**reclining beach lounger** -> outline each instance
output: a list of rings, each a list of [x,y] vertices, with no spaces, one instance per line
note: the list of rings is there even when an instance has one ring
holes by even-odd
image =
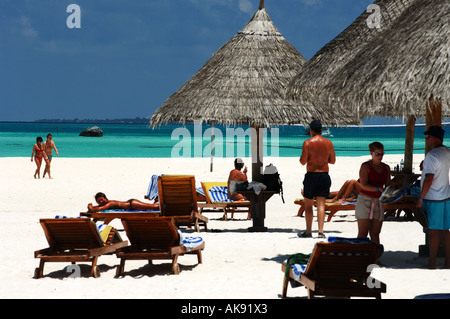
[[[206,245],[200,237],[193,237],[183,238],[177,229],[173,218],[158,217],[156,218],[126,218],[122,220],[126,233],[131,245],[117,250],[116,256],[121,259],[120,265],[117,269],[116,276],[122,276],[124,272],[125,260],[147,260],[168,259],[172,259],[172,274],[179,274],[180,268],[177,262],[179,256],[186,254],[193,254],[197,255],[198,263],[202,263],[202,251]]]
[[[207,231],[207,226],[208,218],[200,214],[198,211],[197,192],[195,186],[195,176],[163,175],[158,178],[158,194],[160,206],[161,216],[166,217],[173,217],[177,227],[183,226],[194,227],[195,231],[200,231],[199,226],[200,224],[204,226],[205,231]]]
[[[156,200],[158,197],[158,177],[162,176],[162,174],[160,175],[152,175],[151,179],[148,186],[146,194],[145,193],[144,198],[151,200]],[[197,193],[197,198],[198,202],[206,202],[206,198],[205,198],[203,189],[201,187],[197,187],[196,189]],[[174,176],[176,175],[172,175],[170,176]],[[184,175],[180,175],[178,176],[182,176]]]
[[[343,239],[337,238],[336,242],[320,242],[316,244],[307,264],[299,265],[292,265],[289,259],[282,264],[282,270],[284,275],[283,280],[282,298],[286,297],[289,279],[293,280],[303,286],[308,290],[308,298],[313,298],[318,295],[322,296],[345,297],[373,297],[381,300],[381,293],[386,293],[386,285],[381,282],[372,280],[368,271],[370,265],[376,264],[383,251],[383,246],[378,244],[372,243],[366,239]],[[330,236],[329,241],[334,241]],[[295,254],[291,257],[295,258]]]
[[[137,211],[115,210],[107,210],[109,211],[97,212],[81,212],[79,216],[91,218],[95,221],[103,221],[103,223],[107,225],[113,220],[117,218],[119,219],[123,218],[132,217],[156,217],[161,216],[161,211]]]
[[[206,200],[206,203],[199,203],[200,213],[207,212],[223,212],[223,219],[226,220],[228,219],[227,214],[231,212],[231,218],[233,218],[235,213],[247,213],[247,219],[251,219],[250,212],[250,208],[251,204],[250,201],[233,201],[228,198],[227,183],[225,182],[201,182],[202,188],[203,188]]]
[[[91,262],[92,264],[90,275],[97,278],[100,274],[97,265],[98,258],[102,255],[113,253],[119,248],[128,245],[127,241],[123,241],[115,229],[111,226],[107,226],[100,232],[94,222],[87,218],[56,218],[54,219],[41,219],[40,223],[43,228],[46,238],[49,244],[49,248],[35,251],[34,256],[40,259],[40,265],[35,271],[35,278],[41,278],[43,275],[44,264],[47,262],[69,262],[73,263],[80,262]]]
[[[325,206],[325,210],[328,214],[327,222],[330,222],[332,218],[337,212],[342,210],[343,211],[355,210],[356,204],[356,202],[333,203],[330,200],[327,200]],[[294,202],[295,204],[300,205],[297,215],[297,216],[302,217],[305,209],[305,203],[304,199],[296,199]],[[316,205],[316,203],[314,200],[314,205]]]
[[[385,212],[390,211],[405,210],[405,211],[409,210],[411,211],[415,208],[415,204],[417,199],[415,196],[406,196],[397,200],[398,201],[383,204]],[[337,212],[342,211],[354,211],[356,206],[356,202],[332,203],[328,200],[325,205],[325,209],[328,215],[327,222],[330,222],[333,217]],[[302,217],[305,209],[304,205],[305,205],[304,199],[296,199],[294,202],[295,204],[300,205],[297,216]]]

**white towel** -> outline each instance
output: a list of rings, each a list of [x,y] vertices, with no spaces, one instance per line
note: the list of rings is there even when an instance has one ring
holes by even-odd
[[[259,182],[253,181],[249,183],[248,187],[249,191],[252,188],[256,195],[259,195],[261,191],[266,189],[267,188],[265,184]]]
[[[195,248],[199,246],[203,243],[203,239],[201,237],[195,236],[185,236],[179,229],[178,232],[180,236],[180,245],[182,245],[186,247],[187,251],[190,251]]]

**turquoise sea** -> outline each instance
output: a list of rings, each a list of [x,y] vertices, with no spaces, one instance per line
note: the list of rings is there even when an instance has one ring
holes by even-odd
[[[112,157],[141,158],[168,158],[172,156],[189,157],[209,157],[211,146],[211,125],[198,125],[190,124],[185,126],[178,124],[162,126],[154,129],[146,125],[130,124],[80,124],[29,122],[21,123],[3,122],[0,126],[0,157],[30,157],[37,136],[41,136],[45,141],[47,133],[52,133],[54,141],[61,157],[74,158]],[[405,142],[405,126],[399,125],[395,126],[333,127],[328,138],[333,142],[337,156],[360,156],[368,154],[368,144],[374,141],[379,141],[384,144],[386,154],[403,154]],[[279,126],[268,132],[264,139],[265,156],[296,157],[300,156],[303,141],[309,137],[305,132],[304,126]],[[251,143],[249,127],[236,127],[215,126],[215,156],[224,157],[251,156],[250,147]],[[414,152],[424,154],[424,126],[416,126]],[[85,129],[95,125],[99,126],[104,132],[104,137],[80,137],[79,133]]]

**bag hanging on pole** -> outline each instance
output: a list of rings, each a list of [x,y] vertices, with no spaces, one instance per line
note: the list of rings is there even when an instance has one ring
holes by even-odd
[[[282,198],[283,203],[285,203],[284,201],[282,185],[282,180],[281,182],[280,176],[277,169],[273,164],[270,164],[265,167],[264,173],[262,177],[262,183],[267,186],[266,190],[279,192]]]

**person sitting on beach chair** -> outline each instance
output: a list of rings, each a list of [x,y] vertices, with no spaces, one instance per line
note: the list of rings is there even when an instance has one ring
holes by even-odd
[[[104,193],[99,192],[95,195],[95,199],[99,206],[93,206],[90,202],[87,207],[89,212],[95,212],[113,209],[134,210],[141,210],[145,211],[150,210],[159,210],[159,203],[145,203],[135,199],[131,199],[127,201],[123,201],[109,200]]]
[[[243,195],[236,192],[238,185],[248,181],[247,178],[247,168],[244,164],[243,160],[240,158],[236,158],[234,161],[234,169],[230,171],[230,172],[227,184],[228,190],[228,196],[230,200],[237,201],[243,201],[247,200]]]

